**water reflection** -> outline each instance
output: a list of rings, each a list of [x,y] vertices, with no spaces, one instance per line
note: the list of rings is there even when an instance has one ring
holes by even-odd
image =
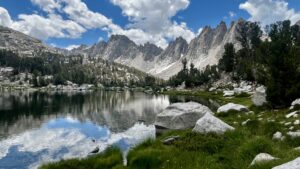
[[[151,125],[147,126],[143,124],[136,124],[124,132],[118,133],[113,133],[107,128],[98,126],[88,122],[87,123],[83,123],[70,118],[61,118],[56,120],[52,120],[44,124],[41,128],[29,130],[19,135],[13,136],[8,139],[0,141],[0,169],[12,169],[16,168],[20,169],[35,168],[44,163],[61,160],[61,159],[78,158],[86,157],[95,147],[99,147],[100,152],[104,150],[109,146],[112,145],[119,147],[122,151],[125,159],[128,152],[129,152],[130,148],[144,141],[149,138],[155,138],[155,127]],[[95,139],[95,142],[91,141]]]
[[[213,108],[216,103],[212,101],[189,97],[172,97],[161,95],[148,95],[143,93],[123,92],[122,93],[102,91],[79,93],[56,93],[26,92],[8,92],[0,93],[0,169],[19,169],[36,168],[42,163],[77,157],[85,157],[98,146],[101,152],[110,145],[116,145],[122,150],[125,157],[131,147],[140,143],[146,139],[155,137],[155,129],[153,125],[156,114],[160,112],[170,104],[174,102],[197,101]],[[136,123],[143,120],[144,124]]]
[[[155,129],[153,123],[157,114],[170,104],[168,96],[155,96],[142,93],[122,92],[122,93],[100,91],[96,92],[76,93],[55,93],[26,92],[0,93],[0,169],[10,169],[17,168],[19,169],[36,168],[42,163],[77,157],[86,157],[96,146],[102,151],[110,145],[116,145],[122,150],[125,157],[131,147],[150,137],[151,138],[155,137]],[[143,120],[145,124],[136,123]]]
[[[0,96],[0,138],[2,138],[19,133],[32,128],[39,128],[44,123],[52,119],[69,116],[74,118],[82,122],[90,121],[101,126],[108,126],[111,131],[116,132],[120,132],[125,130],[134,125],[134,123],[140,120],[145,121],[146,124],[152,124],[155,119],[155,115],[170,104],[168,96],[158,96],[146,95],[142,93],[123,92],[122,93],[99,91],[100,92],[76,93],[33,93],[29,92],[25,93],[2,93]]]

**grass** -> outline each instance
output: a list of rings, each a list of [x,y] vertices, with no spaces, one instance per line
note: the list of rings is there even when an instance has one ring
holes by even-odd
[[[294,139],[288,137],[283,141],[272,140],[273,134],[278,131],[285,133],[289,131],[290,126],[286,126],[281,122],[293,122],[295,118],[286,119],[285,116],[289,111],[286,109],[276,110],[272,110],[267,107],[256,107],[252,105],[248,95],[231,98],[225,98],[218,94],[214,94],[195,91],[192,95],[199,97],[208,97],[216,99],[224,104],[230,102],[238,103],[247,105],[254,114],[238,113],[230,113],[226,115],[216,115],[231,126],[235,127],[235,131],[227,132],[223,135],[207,134],[206,135],[194,133],[190,130],[178,131],[172,131],[165,133],[154,140],[149,140],[131,150],[128,156],[128,166],[124,167],[122,164],[122,160],[120,152],[114,149],[110,149],[99,155],[80,160],[76,159],[63,161],[56,163],[46,165],[41,167],[43,169],[68,168],[105,168],[144,169],[270,169],[273,167],[292,160],[300,156],[300,152],[293,149],[300,146],[300,138]],[[281,159],[252,166],[249,165],[258,153],[268,153]],[[180,139],[176,141],[171,145],[163,145],[161,140],[173,135],[179,135]],[[185,95],[190,95],[192,93],[184,92],[179,93]],[[300,126],[296,126],[293,130],[299,130]],[[241,123],[248,120],[246,126]],[[176,92],[171,94],[180,94]]]

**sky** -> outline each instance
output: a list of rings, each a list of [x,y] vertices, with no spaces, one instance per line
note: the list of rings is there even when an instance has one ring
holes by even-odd
[[[181,36],[189,42],[199,34],[204,26],[216,27],[221,21],[225,21],[229,26],[232,21],[242,18],[247,20],[260,22],[262,27],[277,21],[289,19],[294,23],[300,20],[300,0],[0,0],[0,25],[14,29],[39,39],[49,45],[62,48],[71,49],[82,44],[92,45],[102,40],[107,41],[111,35],[116,34],[125,35],[138,44],[143,44],[147,42],[153,43],[163,48],[167,47],[168,43],[176,38]]]

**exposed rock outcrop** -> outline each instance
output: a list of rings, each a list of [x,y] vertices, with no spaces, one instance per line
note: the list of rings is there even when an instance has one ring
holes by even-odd
[[[6,27],[0,26],[0,49],[4,49],[13,51],[21,56],[29,57],[33,57],[37,55],[38,53],[43,52],[54,52],[55,50],[45,45],[39,40],[29,36],[22,33]]]
[[[263,86],[256,88],[255,92],[252,97],[251,99],[254,105],[257,106],[262,106],[267,103],[266,96],[267,96],[266,94],[266,90],[264,86]]]
[[[271,169],[299,169],[300,167],[300,157],[296,159],[287,163],[283,164],[279,166],[274,167]]]
[[[174,129],[185,129],[194,127],[198,119],[202,118],[206,113],[211,114],[213,114],[211,110],[207,107],[198,103],[192,102],[188,102],[186,103],[176,103],[169,106],[163,111],[156,116],[155,126],[159,128]]]
[[[291,110],[295,108],[300,107],[300,98],[295,100],[291,103],[291,107],[290,108]]]
[[[249,110],[248,108],[242,105],[232,103],[228,103],[228,104],[222,106],[218,108],[217,113],[227,113],[231,111],[244,112],[248,112]]]
[[[207,113],[197,121],[195,126],[192,131],[203,134],[211,133],[222,134],[227,131],[232,130],[234,130],[234,128],[216,117],[209,113]]]
[[[261,153],[257,155],[253,160],[250,165],[253,165],[261,163],[270,161],[278,159],[278,158],[272,156],[272,155],[265,153]]]

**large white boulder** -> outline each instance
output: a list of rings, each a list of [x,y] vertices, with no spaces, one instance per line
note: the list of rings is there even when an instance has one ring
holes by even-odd
[[[205,134],[208,133],[213,133],[222,134],[227,131],[229,130],[233,130],[235,129],[231,126],[227,124],[221,120],[209,113],[206,113],[204,116],[197,121],[195,126],[193,129],[194,132]]]
[[[294,109],[296,105],[297,106],[300,106],[300,98],[298,99],[297,99],[291,103],[291,105],[290,109]]]
[[[222,106],[218,108],[217,113],[228,113],[230,111],[247,112],[250,110],[248,108],[242,105],[232,103],[228,103],[228,104]]]
[[[254,165],[260,163],[266,162],[278,159],[278,158],[272,156],[272,155],[265,153],[261,153],[257,155],[253,160],[250,165]]]
[[[155,126],[162,128],[171,129],[185,129],[194,127],[198,119],[202,117],[207,113],[208,114],[213,114],[213,112],[207,107],[198,103],[194,102],[188,102],[186,103],[176,103],[169,106],[163,111],[156,116]]]
[[[253,95],[251,99],[254,105],[257,106],[263,106],[266,102],[267,104],[266,95],[266,90],[264,86],[259,86],[261,87],[256,88],[255,93]]]
[[[271,169],[300,169],[300,157],[298,157],[298,158],[294,160],[287,163],[283,164],[279,166],[274,167]]]

